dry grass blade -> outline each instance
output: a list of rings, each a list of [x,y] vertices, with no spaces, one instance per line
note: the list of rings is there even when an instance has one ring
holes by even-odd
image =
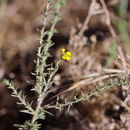
[[[111,74],[109,75],[104,75],[99,77],[95,79],[92,78],[80,81],[71,86],[71,87],[63,92],[63,93],[71,91],[75,89],[78,89],[84,87],[84,86],[92,84],[102,80],[107,79],[113,77],[118,76],[118,74]]]

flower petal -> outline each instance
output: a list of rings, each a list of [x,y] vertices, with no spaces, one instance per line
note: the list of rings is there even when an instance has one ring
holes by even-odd
[[[66,55],[71,56],[71,52],[66,52]]]
[[[66,59],[66,56],[64,55],[63,54],[62,59]]]
[[[66,60],[70,60],[72,58],[68,56],[66,59]]]
[[[65,49],[63,47],[62,52],[65,53]]]

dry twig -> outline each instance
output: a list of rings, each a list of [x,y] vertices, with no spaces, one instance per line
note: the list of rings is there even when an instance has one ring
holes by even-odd
[[[106,23],[113,38],[116,39],[117,37],[114,29],[111,24],[111,21],[109,12],[105,3],[104,0],[100,0],[100,1],[105,12],[106,18]]]
[[[100,5],[95,1],[97,0],[92,0],[91,5],[90,3],[90,7],[88,13],[88,14],[84,23],[78,35],[81,36],[82,36],[85,30],[88,29],[88,24],[92,16],[95,15],[103,13],[103,10],[99,9],[100,7]]]

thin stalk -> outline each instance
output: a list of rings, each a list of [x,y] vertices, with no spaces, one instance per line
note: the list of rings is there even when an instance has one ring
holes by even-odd
[[[37,119],[37,116],[40,110],[42,102],[45,97],[43,97],[43,93],[44,95],[49,85],[49,83],[51,80],[53,76],[53,72],[49,79],[46,86],[45,87],[44,92],[41,92],[39,95],[38,100],[37,98],[38,103],[35,110],[33,117],[32,116],[31,126],[33,126],[33,125]],[[54,32],[53,32],[58,18],[59,16],[58,15],[54,17],[54,20],[51,27],[49,36],[48,36],[46,45],[46,49],[44,55],[46,55],[48,51],[49,47],[48,49],[48,44],[49,44]],[[40,84],[36,83],[36,87],[40,87],[38,85]],[[57,14],[59,11],[59,7],[56,12]],[[42,36],[42,31],[41,34]],[[38,52],[40,53],[39,50]],[[44,59],[45,61],[45,58]],[[38,61],[39,63],[39,60]],[[36,71],[37,73],[37,70]]]

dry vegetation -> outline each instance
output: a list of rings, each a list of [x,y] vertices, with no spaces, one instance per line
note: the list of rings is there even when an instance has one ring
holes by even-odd
[[[72,54],[72,59],[69,61],[62,61],[59,72],[54,77],[55,82],[51,93],[46,101],[47,103],[51,101],[55,103],[56,96],[59,95],[61,101],[65,98],[72,99],[76,93],[79,98],[81,95],[81,89],[87,96],[91,90],[95,90],[96,86],[102,86],[105,81],[106,85],[108,82],[118,80],[127,80],[129,84],[130,68],[130,42],[129,38],[130,30],[130,2],[128,2],[128,6],[125,24],[127,28],[127,32],[122,31],[127,35],[122,35],[117,25],[119,21],[122,21],[118,11],[120,0],[99,0],[95,1],[87,0],[67,0],[67,4],[62,8],[62,20],[58,23],[56,27],[58,31],[53,38],[55,44],[50,51],[55,57],[49,59],[48,62],[53,61],[56,59],[60,59],[61,55],[61,48],[67,48]],[[39,35],[38,28],[41,28],[42,24],[41,16],[45,6],[42,0],[8,0],[7,4],[1,5],[0,12],[0,79],[8,78],[14,81],[14,82],[24,93],[30,95],[27,97],[29,101],[36,98],[34,93],[30,92],[29,90],[34,83],[35,85],[35,79],[31,74],[34,70],[34,62],[36,51],[38,44],[38,39]],[[101,93],[99,97],[95,96],[91,97],[90,104],[86,101],[75,104],[68,113],[66,109],[60,112],[56,110],[50,109],[54,116],[47,115],[47,119],[42,122],[42,129],[49,130],[97,130],[130,130],[130,86],[126,87],[124,84],[120,88],[115,85],[112,88]],[[30,118],[30,117],[18,111],[23,108],[16,105],[16,100],[9,95],[10,92],[1,81],[0,84],[0,130],[13,130],[17,129],[12,124],[21,123]],[[31,84],[24,82],[28,80]],[[48,23],[52,19],[48,19]],[[3,0],[0,0],[1,4]]]

